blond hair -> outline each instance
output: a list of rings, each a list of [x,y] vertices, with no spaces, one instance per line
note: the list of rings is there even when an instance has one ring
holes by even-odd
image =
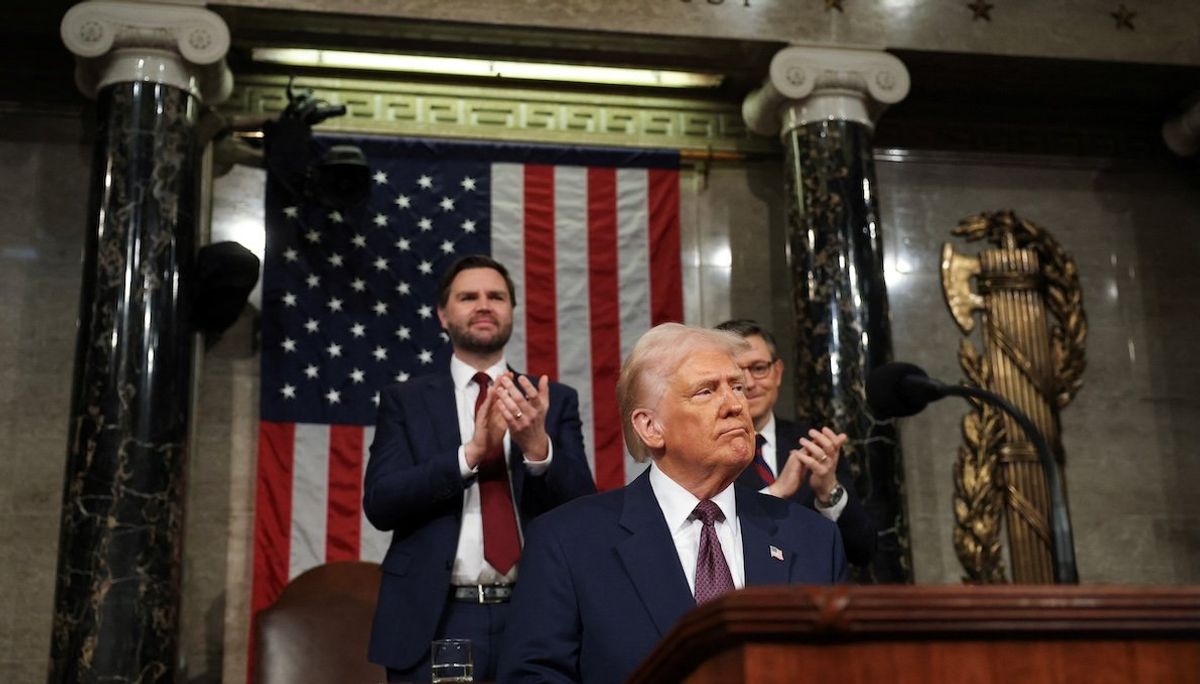
[[[726,353],[733,359],[750,348],[746,340],[734,333],[674,323],[665,323],[654,327],[641,336],[623,363],[617,385],[617,393],[622,429],[626,447],[637,462],[644,462],[651,455],[633,427],[632,414],[638,408],[655,408],[666,389],[669,378],[676,372],[690,354],[703,349],[713,349]]]

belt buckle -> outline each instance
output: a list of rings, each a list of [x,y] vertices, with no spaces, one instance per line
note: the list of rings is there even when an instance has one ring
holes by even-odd
[[[499,587],[487,585],[477,585],[478,599],[480,604],[492,604],[505,602],[500,596],[500,592],[495,590]],[[489,589],[493,590],[489,596]]]

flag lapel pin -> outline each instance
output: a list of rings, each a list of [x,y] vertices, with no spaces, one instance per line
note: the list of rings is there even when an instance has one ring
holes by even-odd
[[[781,549],[773,545],[769,545],[769,550],[770,556],[774,559],[779,561],[783,561],[784,559],[783,553]]]

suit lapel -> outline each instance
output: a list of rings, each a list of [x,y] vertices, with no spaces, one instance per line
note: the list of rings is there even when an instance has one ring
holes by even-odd
[[[792,550],[786,548],[777,536],[777,525],[758,502],[759,493],[734,486],[737,499],[737,514],[739,519],[742,541],[746,586],[787,584],[794,561]]]
[[[638,594],[662,637],[687,612],[695,607],[695,600],[691,594],[672,538],[651,487],[647,470],[626,488],[620,524],[631,535],[617,546],[618,555]]]
[[[458,421],[458,412],[453,381],[450,374],[448,370],[427,377],[425,381],[427,390],[423,393],[433,428],[439,442],[439,446],[444,449],[455,449],[462,444]]]
[[[776,449],[776,457],[780,473],[787,460],[789,450],[799,448],[799,439],[807,436],[808,428],[807,424],[781,419],[776,415],[776,439],[779,445]],[[810,506],[814,495],[806,476],[797,491],[790,499],[798,503]]]
[[[776,473],[780,473],[786,464],[791,450],[798,448],[798,440],[801,435],[796,434],[794,423],[782,419],[776,416],[775,421],[775,447]]]

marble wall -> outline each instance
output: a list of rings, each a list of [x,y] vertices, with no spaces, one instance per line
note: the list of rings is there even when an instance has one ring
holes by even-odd
[[[0,682],[45,682],[49,653],[58,536],[81,273],[80,261],[87,210],[91,151],[78,117],[0,113],[0,214],[0,443],[5,447],[0,459],[0,606]]]
[[[1196,180],[1175,168],[1039,158],[914,156],[881,151],[877,166],[896,356],[919,364],[946,381],[961,377],[955,359],[959,335],[942,301],[936,268],[940,246],[959,217],[1006,207],[1050,230],[1079,261],[1090,323],[1089,364],[1083,391],[1063,415],[1064,446],[1080,573],[1084,582],[1200,583],[1200,501],[1189,489],[1200,476],[1194,445],[1200,438],[1200,362],[1194,353],[1194,312],[1200,309],[1200,200]],[[0,617],[0,682],[36,682],[45,679],[79,279],[79,256],[86,213],[90,147],[78,118],[4,114],[0,121],[0,188],[0,376],[0,438],[10,448],[0,462],[0,597],[8,608]],[[239,681],[244,667],[253,471],[258,399],[252,317],[246,316],[219,340],[211,340],[200,368],[185,538],[183,664],[191,682]],[[781,163],[695,166],[684,173],[681,187],[686,314],[689,321],[710,325],[733,315],[751,316],[775,327],[785,345],[793,340],[784,247]],[[922,583],[955,583],[961,574],[951,545],[951,469],[964,405],[945,401],[902,424],[916,577]],[[213,234],[234,233],[257,220],[261,172],[239,169],[215,183]]]

